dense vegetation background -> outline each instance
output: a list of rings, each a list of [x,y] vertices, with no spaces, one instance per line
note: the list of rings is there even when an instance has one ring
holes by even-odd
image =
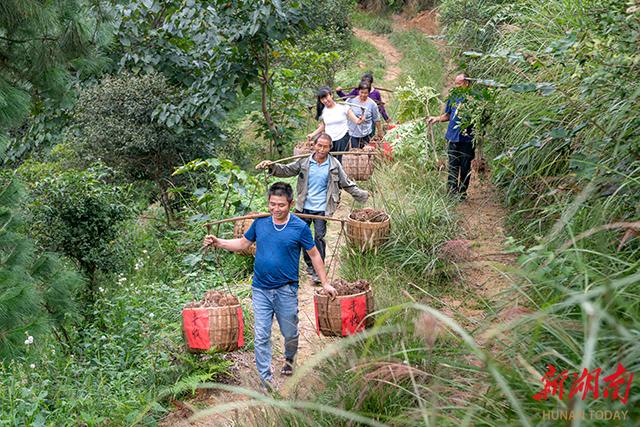
[[[178,308],[215,286],[246,295],[251,261],[227,254],[203,254],[198,247],[206,220],[263,209],[264,182],[253,175],[252,165],[264,157],[284,157],[313,124],[307,109],[317,85],[357,80],[357,59],[365,57],[379,76],[385,64],[371,46],[353,38],[351,19],[380,33],[391,33],[391,41],[406,54],[393,114],[410,124],[398,132],[397,162],[377,171],[373,185],[392,196],[380,201],[396,220],[390,245],[376,255],[345,254],[342,275],[347,278],[368,278],[379,282],[378,303],[389,310],[380,323],[385,328],[368,341],[345,343],[344,357],[328,359],[317,403],[392,425],[425,423],[502,425],[504,419],[527,425],[540,421],[532,415],[564,404],[530,399],[540,386],[529,365],[601,368],[609,373],[621,362],[630,372],[640,372],[640,172],[640,89],[638,85],[640,8],[635,2],[608,1],[362,1],[358,12],[352,0],[304,1],[87,0],[43,1],[4,1],[0,11],[0,421],[9,425],[154,424],[169,410],[168,398],[186,394],[199,383],[223,378],[229,362],[219,355],[204,358],[183,352]],[[444,193],[430,147],[423,148],[428,129],[419,122],[445,81],[443,59],[431,41],[415,31],[392,32],[391,13],[413,14],[434,6],[438,10],[449,57],[476,80],[463,119],[473,124],[491,162],[492,176],[510,210],[511,250],[520,255],[513,291],[525,301],[529,314],[512,325],[512,341],[486,359],[483,369],[468,364],[466,343],[454,333],[431,347],[415,336],[412,320],[423,307],[396,307],[406,293],[417,299],[446,292],[452,268],[437,257],[437,247],[455,234],[455,213]],[[366,373],[350,370],[354,361],[398,361],[411,368],[385,386],[362,389]],[[468,381],[458,386],[472,408],[438,406],[439,390],[463,374]],[[588,401],[591,408],[626,409],[638,420],[638,386],[634,384],[627,405]],[[308,408],[321,425],[341,425],[344,415]],[[282,422],[305,426],[305,413]]]

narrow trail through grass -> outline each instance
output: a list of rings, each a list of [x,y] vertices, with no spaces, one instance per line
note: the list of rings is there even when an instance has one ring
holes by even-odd
[[[399,64],[403,56],[401,52],[393,45],[387,36],[381,35],[377,35],[370,31],[359,28],[354,28],[354,33],[358,38],[375,46],[383,55],[386,61],[386,72],[383,78],[384,81],[391,82],[397,79],[402,71],[398,64]]]

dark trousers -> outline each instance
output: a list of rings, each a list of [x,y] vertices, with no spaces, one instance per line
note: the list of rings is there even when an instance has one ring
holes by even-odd
[[[326,243],[324,239],[327,227],[327,221],[320,219],[310,219],[302,218],[309,226],[313,225],[314,240],[323,261],[324,261],[325,257]],[[313,268],[310,257],[304,249],[302,250],[305,263],[309,272]],[[296,210],[297,213],[311,214],[316,215],[324,215],[325,211],[313,211],[305,209],[301,211]]]
[[[349,140],[350,138],[348,133],[346,133],[343,137],[338,140],[334,141],[332,147],[331,152],[337,152],[348,151],[349,149]],[[335,155],[336,159],[341,163],[342,157],[342,155]]]
[[[371,139],[370,135],[366,135],[368,136],[360,137],[355,137],[351,136],[350,138],[350,142],[351,148],[362,148],[369,143],[370,139]]]
[[[471,164],[475,154],[472,142],[457,142],[449,141],[448,150],[449,165],[448,180],[448,185],[450,193],[457,193],[466,194],[470,182]]]

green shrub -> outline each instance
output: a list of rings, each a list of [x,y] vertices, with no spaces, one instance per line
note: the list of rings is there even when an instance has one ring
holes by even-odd
[[[120,264],[115,241],[121,222],[131,216],[132,212],[128,206],[130,202],[126,188],[108,183],[112,176],[111,171],[103,166],[98,165],[85,171],[71,169],[58,172],[47,164],[39,164],[43,170],[48,170],[47,176],[33,183],[28,208],[31,215],[31,233],[41,245],[49,250],[62,253],[73,259],[95,285],[95,276],[98,270],[109,271]],[[26,163],[21,170],[34,169],[38,164]]]
[[[429,116],[434,115],[439,115],[439,111],[440,105],[438,101],[439,93],[434,88],[426,86],[418,87],[412,78],[408,77],[405,84],[395,89],[396,95],[397,110],[396,117],[398,121],[408,121],[414,119],[424,119]]]
[[[168,197],[167,191],[172,185],[171,174],[175,166],[201,155],[205,152],[206,143],[187,128],[181,133],[165,124],[164,112],[159,111],[160,107],[175,98],[176,90],[163,77],[154,74],[142,76],[122,75],[107,77],[95,86],[87,88],[81,93],[74,114],[72,140],[79,145],[83,157],[102,161],[111,167],[123,173],[130,179],[135,180],[148,179],[155,183],[160,193],[160,200],[169,220],[173,214],[173,209]]]

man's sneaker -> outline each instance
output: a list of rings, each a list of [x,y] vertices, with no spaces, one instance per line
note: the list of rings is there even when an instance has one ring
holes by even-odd
[[[281,375],[286,376],[291,376],[293,373],[293,360],[289,359],[286,359],[281,370]]]

